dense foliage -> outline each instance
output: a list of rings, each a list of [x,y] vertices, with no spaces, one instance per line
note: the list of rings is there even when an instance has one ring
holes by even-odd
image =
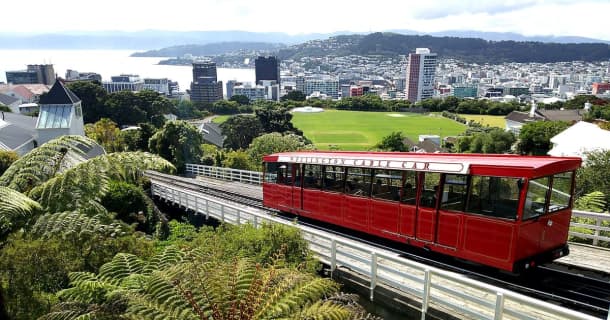
[[[517,147],[517,151],[522,154],[539,155],[546,155],[552,146],[550,140],[553,137],[569,127],[571,125],[567,122],[559,121],[538,121],[540,122],[527,123],[520,129],[519,140]]]
[[[12,151],[8,151],[0,150],[0,176],[5,172],[8,167],[19,158],[17,153]]]
[[[405,138],[406,138],[402,132],[393,132],[387,136],[383,137],[382,141],[381,141],[374,147],[384,151],[395,151],[404,152],[408,151],[406,146],[404,142]]]
[[[610,204],[610,151],[595,151],[587,154],[587,158],[582,167],[577,172],[577,184],[576,193],[579,195],[583,195],[598,191],[604,195],[604,200],[605,204]],[[609,208],[605,207],[603,208],[607,210]]]
[[[201,144],[203,143],[203,139],[199,130],[192,125],[184,121],[169,121],[149,139],[149,150],[154,153],[166,159],[175,165],[179,172],[184,172],[187,163],[199,163],[202,156]]]

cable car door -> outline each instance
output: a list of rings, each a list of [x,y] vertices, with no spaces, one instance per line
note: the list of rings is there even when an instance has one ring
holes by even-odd
[[[419,185],[418,204],[416,214],[416,226],[415,237],[419,240],[430,242],[434,242],[437,220],[437,200],[440,192],[439,189],[441,173],[432,172],[420,173]]]

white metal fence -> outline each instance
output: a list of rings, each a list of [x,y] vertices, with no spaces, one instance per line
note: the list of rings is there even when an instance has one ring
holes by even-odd
[[[441,308],[461,316],[476,319],[597,319],[587,315],[470,279],[464,276],[437,269],[399,257],[397,254],[347,239],[335,236],[307,227],[299,226],[305,239],[309,241],[311,250],[318,256],[321,261],[331,266],[332,270],[343,267],[356,271],[370,279],[370,299],[374,299],[374,290],[379,283],[399,290],[421,302],[422,320],[429,308]],[[153,195],[157,196],[194,211],[199,214],[215,218],[226,223],[237,224],[250,223],[257,226],[263,223],[274,223],[291,224],[283,220],[273,217],[257,209],[229,204],[225,201],[158,181],[151,177]]]
[[[250,184],[261,185],[263,180],[263,176],[261,172],[219,167],[203,165],[191,164],[186,164],[186,172],[192,174],[196,176],[203,176],[230,181],[236,181]]]
[[[573,238],[579,239],[592,240],[592,245],[596,246],[600,244],[600,241],[610,243],[610,214],[597,213],[574,210],[570,234]],[[261,185],[263,180],[263,175],[261,172],[240,170],[228,168],[191,164],[187,164],[186,172],[196,175],[231,181],[237,181],[250,184]],[[585,218],[583,219],[573,219],[575,218]]]
[[[600,244],[600,241],[610,243],[610,214],[606,213],[598,213],[575,210],[573,209],[570,235],[577,238],[584,239],[588,239],[592,240],[592,245],[596,246]]]

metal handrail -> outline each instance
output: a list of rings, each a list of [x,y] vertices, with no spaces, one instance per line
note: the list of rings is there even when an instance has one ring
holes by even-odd
[[[587,229],[593,234],[578,232],[573,230],[569,231],[570,235],[576,238],[592,240],[592,245],[596,246],[600,245],[600,241],[610,243],[610,228],[603,226],[605,221],[610,226],[610,214],[587,212],[573,209],[572,218],[586,218],[594,220],[594,224],[589,224],[573,221],[570,227],[578,227]],[[187,164],[186,171],[191,174],[205,176],[213,178],[252,184],[261,185],[263,181],[263,173],[256,171],[250,171],[219,167],[193,164]],[[609,236],[605,236],[600,232],[608,232]]]
[[[370,299],[373,300],[376,286],[382,284],[392,287],[415,297],[421,301],[422,320],[430,307],[441,307],[448,308],[455,312],[476,318],[501,319],[505,316],[523,319],[597,319],[591,316],[539,300],[533,299],[517,293],[470,279],[465,276],[441,270],[399,257],[397,254],[358,242],[322,232],[306,226],[299,226],[304,238],[309,241],[311,250],[318,256],[321,261],[330,265],[333,272],[336,268],[345,267],[356,271],[370,278]],[[217,199],[192,190],[187,190],[156,180],[151,176],[152,194],[206,216],[215,218],[226,223],[237,224],[250,223],[257,227],[262,223],[278,223],[292,225],[287,221],[271,216],[258,209],[229,204],[224,200]]]

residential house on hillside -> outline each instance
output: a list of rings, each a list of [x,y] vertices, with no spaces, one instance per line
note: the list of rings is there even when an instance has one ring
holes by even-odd
[[[56,81],[50,91],[40,99],[40,111],[38,117],[34,117],[21,114],[4,112],[0,117],[0,150],[10,150],[22,155],[50,140],[63,135],[84,135],[84,125],[82,114],[81,100],[75,94],[65,87],[61,81]],[[98,145],[83,151],[87,153],[87,158],[104,153],[104,150]]]
[[[49,91],[49,86],[42,84],[33,84],[13,85],[7,84],[9,85],[0,85],[0,93],[5,94],[18,99],[23,103],[37,103],[41,95]]]
[[[13,97],[5,94],[0,93],[0,105],[4,105],[10,108],[12,112],[17,113],[19,113],[18,105],[21,103],[19,99]]]
[[[37,135],[35,128],[37,118],[14,113],[2,112],[0,118],[0,150],[7,151],[14,151],[21,156],[34,149],[38,145],[36,141]]]
[[[505,130],[513,132],[515,134],[519,134],[521,127],[528,123],[540,121],[565,121],[573,123],[583,120],[584,116],[588,111],[589,106],[591,105],[585,104],[585,108],[581,109],[557,110],[538,110],[536,103],[532,100],[532,106],[529,112],[513,111],[505,117],[506,122],[506,126]]]

